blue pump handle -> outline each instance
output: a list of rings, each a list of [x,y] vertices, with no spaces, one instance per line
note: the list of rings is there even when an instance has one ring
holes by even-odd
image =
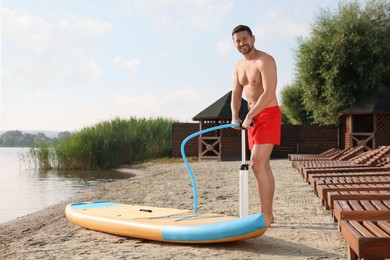
[[[241,125],[241,123],[230,123],[232,124],[227,124],[213,127],[202,130],[194,133],[190,135],[183,140],[181,144],[181,154],[186,166],[188,171],[190,175],[193,188],[194,198],[194,211],[196,212],[198,211],[197,206],[197,192],[196,183],[193,172],[190,166],[186,156],[185,153],[185,144],[191,139],[202,134],[213,131],[226,128],[236,127]]]

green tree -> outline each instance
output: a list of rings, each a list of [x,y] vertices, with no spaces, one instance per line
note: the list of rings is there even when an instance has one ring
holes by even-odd
[[[23,136],[23,134],[21,131],[15,130],[11,130],[13,131],[8,131],[4,133],[0,136],[0,140],[1,146],[6,147],[13,147],[17,145],[19,141]]]
[[[298,47],[296,51],[297,77],[297,82],[302,88],[302,94],[305,107],[313,116],[314,122],[320,124],[334,124],[338,122],[337,113],[359,101],[361,97],[386,94],[390,94],[390,5],[388,0],[369,0],[361,7],[358,1],[340,3],[337,11],[333,13],[329,10],[321,10],[316,18],[309,37],[298,39]]]
[[[13,131],[8,131],[0,135],[0,147],[29,147],[38,142],[45,142],[50,143],[51,139],[49,138],[43,133],[32,134],[28,133],[22,133],[21,131],[17,130],[11,130]]]
[[[293,85],[288,85],[284,87],[281,91],[281,104],[282,102],[281,109],[283,114],[286,118],[287,122],[284,123],[296,125],[309,124],[313,123],[312,117],[310,112],[306,110],[303,104],[302,89],[298,84],[291,84]]]
[[[23,136],[22,136],[15,141],[15,146],[20,147],[27,147],[31,146],[34,142],[34,135],[29,133],[24,133]]]
[[[72,135],[72,133],[68,131],[63,131],[65,132],[60,132],[58,135],[58,139],[64,140],[70,138]]]

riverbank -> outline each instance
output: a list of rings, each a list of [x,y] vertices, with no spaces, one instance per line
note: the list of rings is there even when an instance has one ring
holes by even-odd
[[[64,215],[65,204],[77,201],[92,201],[100,199],[123,203],[185,209],[193,209],[192,188],[190,178],[183,163],[147,163],[128,169],[137,175],[132,178],[102,185],[90,191],[43,210],[0,225],[0,259],[160,259],[324,259],[347,259],[347,249],[339,231],[330,214],[322,207],[321,203],[288,160],[272,160],[271,165],[275,174],[276,188],[274,207],[276,222],[264,235],[258,238],[231,243],[207,245],[186,245],[165,243],[115,236],[84,229],[69,222]],[[210,161],[191,163],[196,178],[198,190],[198,210],[238,216],[238,168],[241,162],[220,162]],[[258,212],[258,201],[254,178],[250,173],[250,213]]]

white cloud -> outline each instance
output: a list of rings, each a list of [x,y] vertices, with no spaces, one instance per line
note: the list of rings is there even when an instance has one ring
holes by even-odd
[[[149,16],[154,16],[166,11],[171,7],[175,6],[180,8],[180,7],[184,1],[176,0],[147,0],[149,1],[141,0],[136,0],[135,3],[135,8],[144,15]]]
[[[308,29],[307,25],[300,24],[296,22],[289,20],[281,20],[277,21],[270,21],[269,24],[264,25],[264,24],[253,27],[253,33],[256,37],[256,39],[260,40],[279,37],[286,38],[292,38],[305,35],[308,33]]]
[[[62,47],[68,43],[73,43],[77,42],[72,34],[75,30],[79,30],[84,34],[88,34],[96,36],[100,36],[112,31],[112,27],[110,23],[93,21],[93,20],[76,16],[71,14],[61,18],[53,22],[47,22],[44,18],[34,15],[30,15],[4,8],[1,9],[2,23],[2,29],[6,42],[8,39],[14,48],[19,48],[29,53],[38,54],[44,54],[48,52],[58,51],[58,46]]]
[[[157,51],[156,54],[157,58],[161,60],[166,61],[171,60],[172,56],[172,55],[170,51]]]
[[[115,4],[112,10],[111,8],[110,15],[115,16],[128,16],[133,10],[132,2],[131,2],[127,0],[118,0],[118,4],[116,6]]]
[[[135,96],[132,97],[128,96],[112,96],[113,107],[115,107],[118,115],[123,117],[131,115],[135,115],[144,117],[159,116],[168,117],[184,121],[187,121],[191,119],[199,109],[199,102],[202,98],[202,94],[194,90],[188,89],[184,89],[179,91],[170,93],[162,97],[158,97],[149,95]]]
[[[117,57],[113,58],[112,63],[118,67],[125,70],[129,72],[133,72],[135,69],[139,67],[141,63],[140,60],[136,59],[132,60],[126,60],[124,59],[120,56],[115,56]]]
[[[92,60],[87,60],[79,62],[78,66],[78,70],[77,70],[81,77],[83,77],[91,79],[95,79],[100,77],[102,73],[96,61]]]
[[[48,59],[44,59],[38,62],[32,63],[23,61],[16,63],[8,69],[2,71],[3,88],[25,88],[30,90],[35,89],[44,89],[55,88],[59,86],[64,86],[63,83],[67,82],[67,87],[74,86],[79,86],[90,80],[94,80],[99,78],[102,76],[102,72],[98,64],[95,60],[86,58],[71,61],[65,60],[61,57],[49,57]]]
[[[280,33],[286,36],[287,37],[296,37],[306,35],[309,31],[309,27],[306,25],[301,24],[294,22],[290,20],[287,20],[280,24],[278,30],[279,28]]]
[[[130,108],[134,107],[141,106],[148,108],[149,110],[153,110],[156,105],[157,102],[155,97],[148,95],[143,95],[141,96],[132,97],[126,96],[113,96],[112,98],[115,104],[119,105],[121,107],[125,107]]]
[[[316,2],[311,2],[298,4],[294,4],[290,2],[284,4],[276,2],[275,1],[274,5],[269,6],[267,10],[266,9],[264,13],[265,15],[260,23],[256,26],[254,26],[253,31],[257,38],[261,38],[262,39],[279,37],[288,38],[292,38],[305,35],[309,32],[309,27],[310,25],[307,20],[307,16],[303,16],[302,13],[306,13],[311,11],[305,12],[305,9],[311,9],[310,5]]]
[[[173,17],[169,17],[163,16],[159,18],[159,19],[155,24],[155,25],[157,28],[166,32],[170,32],[175,33],[180,32],[182,28],[181,23],[177,22],[179,21]]]
[[[172,106],[174,103],[175,109],[176,109],[189,104],[189,102],[195,102],[200,99],[202,95],[198,92],[190,89],[184,89],[177,92],[170,93],[162,98],[161,100],[161,104],[166,107],[168,106]]]
[[[58,29],[71,32],[71,25],[69,20],[65,18],[63,18],[61,19],[57,22],[57,25],[56,25]]]
[[[32,15],[18,14],[10,10],[5,8],[1,8],[2,24],[2,31],[6,39],[10,40],[13,46],[20,48],[24,51],[39,53],[46,51],[50,43],[50,39],[49,34],[51,28],[50,24],[40,17]]]
[[[87,81],[96,79],[101,77],[102,72],[96,60],[94,50],[95,46],[88,43],[92,41],[96,42],[96,37],[106,33],[112,30],[111,25],[107,23],[96,22],[90,19],[86,19],[72,15],[66,15],[50,21],[42,16],[38,16],[26,14],[18,9],[14,10],[3,8],[1,9],[2,19],[2,29],[4,33],[3,44],[8,47],[4,49],[6,59],[3,60],[3,84],[5,88],[23,87],[28,86],[29,89],[36,89],[49,88],[63,84],[69,86],[83,84]],[[82,31],[83,36],[88,34],[92,37],[79,37],[75,31]]]
[[[199,30],[211,31],[220,25],[224,19],[226,15],[228,15],[234,7],[233,2],[228,2],[220,3],[220,1],[211,1],[201,0],[197,1],[189,0],[137,0],[135,3],[135,9],[144,16],[152,20],[156,27],[168,32],[177,32],[190,29],[187,27],[192,27]]]
[[[68,17],[69,20],[75,25],[77,29],[79,29],[84,32],[97,35],[105,34],[106,33],[112,31],[112,27],[110,23],[104,22],[99,22],[89,19],[81,17],[76,16],[72,14],[71,13]]]
[[[217,50],[220,55],[224,56],[228,55],[230,50],[231,44],[231,43],[225,40],[226,41],[218,41],[217,44]]]
[[[234,4],[230,2],[219,5],[209,5],[203,8],[203,10],[196,10],[198,11],[193,14],[191,21],[192,24],[195,28],[207,30],[211,30],[217,27],[221,22],[225,16],[226,15],[233,9],[234,5]]]

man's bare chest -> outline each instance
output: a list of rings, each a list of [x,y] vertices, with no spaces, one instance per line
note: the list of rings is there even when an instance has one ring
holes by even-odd
[[[257,68],[258,67],[250,66],[242,66],[238,71],[238,77],[239,83],[243,86],[250,85],[254,86],[261,85],[262,81],[261,73],[260,72]]]

